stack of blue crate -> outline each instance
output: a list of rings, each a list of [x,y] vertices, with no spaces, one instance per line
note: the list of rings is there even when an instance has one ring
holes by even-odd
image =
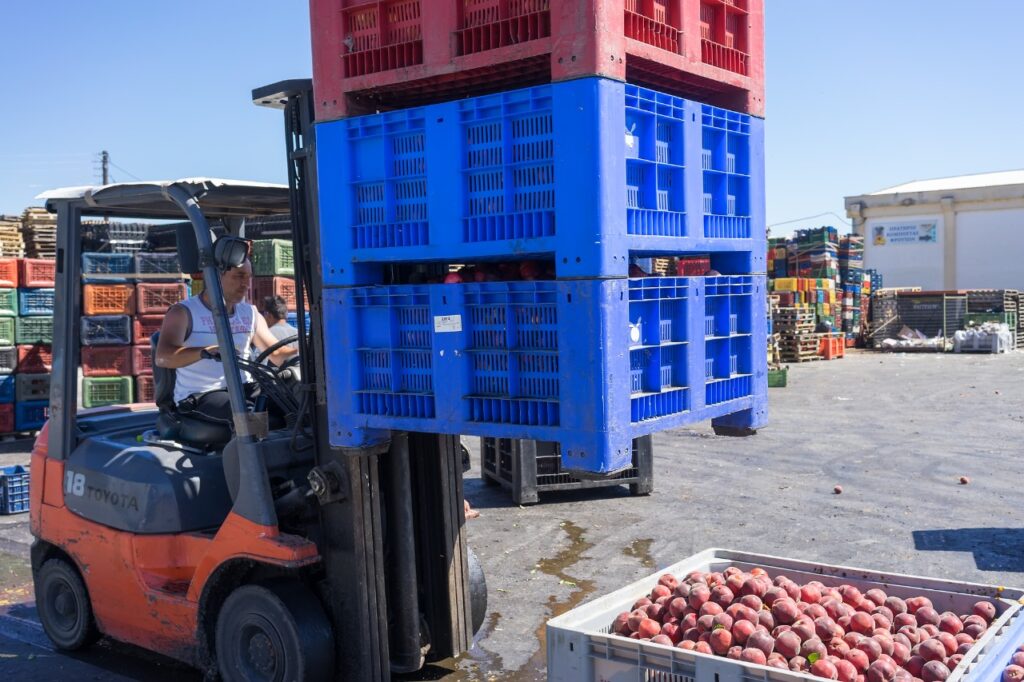
[[[317,124],[317,139],[325,337],[340,340],[326,355],[331,444],[356,448],[384,440],[391,429],[560,442],[564,469],[582,476],[609,475],[631,466],[631,443],[635,437],[711,419],[718,428],[747,432],[765,424],[767,385],[763,119],[617,81],[592,77]],[[644,276],[630,265],[651,257],[676,257],[710,253],[711,269],[703,276]],[[431,283],[424,263],[448,267],[529,261],[537,267],[506,269],[462,283]]]

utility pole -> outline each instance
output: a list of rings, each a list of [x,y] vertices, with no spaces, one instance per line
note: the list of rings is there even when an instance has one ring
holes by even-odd
[[[101,164],[102,180],[102,184],[105,185],[109,184],[109,153],[104,149],[101,153]]]

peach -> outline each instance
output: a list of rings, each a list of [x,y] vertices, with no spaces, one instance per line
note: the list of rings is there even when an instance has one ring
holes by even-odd
[[[907,663],[911,656],[910,651],[910,647],[901,642],[894,641],[892,650],[890,654],[897,665],[902,666]]]
[[[727,653],[726,657],[733,660],[739,660],[743,649],[741,646],[732,646]]]
[[[930,599],[926,597],[913,597],[913,598],[906,600],[907,608],[909,613],[914,614],[921,608],[933,608],[933,605]]]
[[[745,580],[741,589],[741,595],[755,595],[763,598],[766,594],[768,590],[768,584],[764,581],[753,575]]]
[[[678,643],[682,638],[683,632],[676,623],[669,623],[662,625],[661,633],[671,639],[673,644]]]
[[[881,605],[872,610],[871,613],[873,615],[882,615],[891,623],[895,617],[895,613],[887,606]]]
[[[651,639],[651,643],[658,644],[666,646],[674,646],[674,644],[670,637],[664,634],[658,634]]]
[[[866,635],[869,635],[875,627],[875,622],[869,614],[861,612],[857,612],[850,618],[850,626],[854,632]]]
[[[813,620],[822,617],[830,617],[826,609],[820,604],[811,604],[804,609],[804,613]]]
[[[767,657],[763,650],[758,648],[748,647],[741,652],[740,660],[749,663],[764,665],[767,663]]]
[[[751,568],[750,575],[753,576],[768,578],[768,572],[763,568],[757,567]]]
[[[686,599],[689,594],[692,586],[688,583],[683,582],[678,584],[673,591],[673,595],[676,597]]]
[[[889,656],[893,653],[894,647],[894,643],[891,637],[886,633],[884,634],[876,634],[872,635],[871,639],[877,642],[880,647],[882,655]]]
[[[963,643],[959,644],[956,653],[959,654],[966,654],[973,648],[974,644],[973,642],[971,643]]]
[[[685,615],[680,622],[680,626],[683,630],[687,630],[691,628],[695,628],[697,624],[698,617],[696,613],[690,612]]]
[[[872,601],[876,606],[880,606],[884,604],[887,598],[886,594],[883,590],[876,588],[867,590],[864,594],[864,597]]]
[[[627,621],[627,625],[630,632],[637,632],[642,621],[647,618],[645,611],[642,608],[631,613]]]
[[[656,601],[655,599],[655,604],[662,606],[666,606],[670,603],[674,596],[670,595],[666,596],[659,597]]]
[[[756,612],[762,610],[764,603],[760,597],[756,595],[750,594],[742,596],[739,600],[739,603],[755,611]]]
[[[776,623],[785,624],[792,624],[796,619],[799,614],[796,602],[791,599],[784,597],[776,600],[771,606],[771,613]]]
[[[920,627],[920,628],[924,634],[922,637],[926,636],[929,638],[937,636],[940,633],[936,625],[928,624]]]
[[[811,665],[810,672],[812,675],[826,679],[833,680],[837,679],[838,675],[838,672],[835,665],[829,661],[824,659],[818,659]]]
[[[746,579],[747,579],[745,575],[741,573],[735,573],[727,576],[725,586],[729,588],[734,594],[739,594]]]
[[[719,605],[723,610],[729,606],[733,601],[735,597],[732,591],[724,585],[718,585],[712,589],[710,599],[710,601]]]
[[[879,659],[871,663],[866,673],[868,682],[887,682],[895,676],[896,667],[887,661]]]
[[[733,643],[732,634],[730,630],[723,628],[719,628],[712,632],[710,638],[710,644],[713,652],[718,655],[725,655]]]
[[[808,670],[808,662],[803,656],[796,656],[789,659],[789,670],[797,672],[803,672]]]
[[[786,658],[776,653],[772,653],[767,659],[766,665],[784,670],[789,670],[789,664]]]
[[[965,627],[973,623],[976,623],[983,626],[987,628],[988,622],[981,616],[975,614],[971,614],[963,618],[962,622]]]
[[[928,624],[937,626],[940,620],[940,616],[934,608],[927,606],[922,606],[916,610],[915,615],[918,625],[923,626]]]
[[[764,627],[770,632],[776,625],[775,620],[770,611],[764,610],[757,613],[758,619],[758,624]]]
[[[909,625],[900,628],[898,631],[899,634],[903,634],[910,642],[911,646],[918,644],[924,639],[924,633],[918,628],[915,626]]]
[[[922,642],[918,646],[918,654],[927,661],[944,660],[947,654],[945,646],[938,639],[929,639]]]
[[[775,641],[768,631],[756,630],[748,637],[746,644],[746,648],[753,648],[760,649],[766,657],[774,651]]]
[[[827,648],[821,640],[817,638],[812,638],[802,643],[800,653],[799,654],[810,661],[813,657],[821,658],[827,656],[828,654]]]
[[[690,591],[688,598],[688,602],[691,608],[696,609],[700,609],[710,598],[711,591],[704,585],[695,585]]]
[[[882,653],[881,645],[876,640],[865,637],[856,646],[856,648],[864,652],[867,656],[870,662],[874,662]]]
[[[920,678],[923,666],[927,661],[922,657],[918,655],[913,655],[903,667],[913,676],[916,678]]]
[[[862,600],[863,596],[859,589],[851,585],[843,585],[838,589],[843,601],[843,602],[852,606],[856,606]]]
[[[733,617],[734,621],[743,620],[747,620],[756,623],[757,621],[757,612],[739,603],[734,603],[726,609],[726,613]]]
[[[910,640],[906,635],[901,633],[896,633],[893,637],[894,644],[897,643],[901,644],[909,651],[913,646]]]
[[[673,574],[667,573],[659,577],[658,584],[666,587],[670,590],[674,590],[677,585],[679,584],[679,580]]]
[[[662,584],[657,584],[652,590],[650,597],[652,601],[654,601],[661,597],[670,596],[672,595],[672,589]]]
[[[815,628],[813,622],[810,623],[805,620],[799,620],[791,626],[791,631],[799,636],[802,641],[805,641],[814,637],[815,635]]]
[[[775,638],[774,650],[783,656],[788,659],[799,654],[801,649],[802,641],[800,637],[795,633],[791,631],[787,631],[782,633]]]
[[[801,586],[791,581],[787,581],[782,586],[786,592],[788,597],[799,603],[801,600]]]
[[[925,663],[922,669],[922,679],[926,682],[943,682],[949,676],[950,670],[942,661],[933,660]]]
[[[679,648],[685,650],[694,650],[696,645],[695,641],[684,639],[676,644],[676,648]]]
[[[842,604],[841,601],[831,597],[823,597],[820,605],[825,611],[827,616],[834,619],[841,617],[843,614],[840,608]]]
[[[749,637],[755,630],[754,624],[747,620],[738,620],[733,623],[732,630],[734,641],[740,645],[745,645]]]
[[[685,599],[680,597],[676,597],[669,602],[669,613],[673,616],[682,619],[686,613],[686,609],[688,605]]]
[[[743,571],[739,568],[735,566],[729,566],[721,572],[727,578],[733,575],[742,575]]]
[[[710,646],[707,642],[699,641],[695,644],[694,650],[695,652],[710,655],[714,654]]]
[[[700,606],[699,611],[700,616],[710,615],[712,616],[720,614],[724,612],[724,610],[718,603],[707,601]]]
[[[856,646],[859,642],[865,636],[858,633],[852,632],[847,632],[843,637],[844,642],[852,649],[857,647]]]
[[[946,612],[942,614],[941,613],[939,621],[937,624],[940,631],[947,632],[953,635],[959,634],[963,629],[963,623],[957,615],[950,612]]]
[[[649,619],[650,618],[659,621],[659,623],[662,618],[662,613],[664,610],[662,606],[658,604],[652,604],[646,607],[645,611]]]
[[[1010,664],[1024,667],[1024,651],[1016,651],[1011,657]]]
[[[898,630],[907,626],[912,626],[916,627],[918,623],[916,618],[913,614],[907,613],[902,613],[894,615],[893,626]]]
[[[857,670],[853,664],[844,659],[833,663],[837,672],[837,679],[841,682],[854,682],[858,674]]]
[[[951,673],[959,665],[963,658],[963,655],[955,654],[946,659],[946,664]]]
[[[946,632],[940,632],[934,639],[938,640],[945,647],[946,655],[953,655],[959,645],[954,636]]]
[[[638,609],[643,608],[655,602],[646,597],[642,598],[633,603],[632,610],[634,611]]]
[[[979,601],[972,606],[972,613],[979,616],[985,620],[986,624],[990,623],[996,617],[996,607],[992,602],[984,601]]]
[[[697,629],[702,633],[710,632],[714,626],[714,615],[704,615],[697,619]]]
[[[611,627],[612,631],[617,634],[624,634],[628,635],[630,631],[629,626],[629,619],[631,616],[631,612],[623,612],[616,616]]]
[[[851,647],[841,638],[837,637],[833,637],[826,645],[829,654],[842,658],[849,652]]]
[[[705,581],[710,588],[720,585],[724,585],[726,579],[723,573],[719,572],[710,572],[705,577]]]
[[[771,607],[777,599],[784,598],[788,598],[788,594],[784,588],[777,586],[773,586],[767,590],[763,597],[764,603],[769,607]]]
[[[714,615],[712,628],[713,630],[721,628],[731,629],[734,623],[733,618],[727,614],[723,613]]]
[[[980,638],[988,628],[977,623],[971,623],[966,625],[963,632],[976,639]]]
[[[868,656],[864,651],[857,649],[851,649],[844,657],[844,659],[853,665],[858,674],[865,674],[871,662]]]
[[[695,627],[684,630],[683,637],[684,639],[696,642],[699,641],[700,634],[702,634],[698,628]]]
[[[649,618],[645,618],[640,624],[637,631],[641,638],[648,639],[660,634],[661,626],[658,622]]]
[[[1021,682],[1024,678],[1024,667],[1016,665],[1009,665],[1004,670],[1001,678],[1003,682]]]
[[[881,629],[889,632],[892,628],[892,621],[884,615],[879,613],[875,613],[871,615],[876,629]]]
[[[819,618],[814,621],[815,633],[821,640],[828,641],[838,634],[836,631],[837,625],[831,618],[826,617],[822,618]]]

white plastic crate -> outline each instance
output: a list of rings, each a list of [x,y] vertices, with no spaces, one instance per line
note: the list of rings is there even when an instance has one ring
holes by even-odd
[[[936,611],[969,612],[972,605],[983,597],[996,602],[997,617],[986,633],[968,653],[946,682],[969,680],[972,668],[982,654],[996,647],[1008,624],[1020,611],[1022,590],[872,571],[720,549],[708,549],[612,593],[584,604],[547,622],[547,673],[550,682],[758,682],[803,682],[820,679],[813,676],[613,635],[609,631],[615,616],[629,609],[637,599],[650,593],[662,574],[671,573],[680,578],[695,570],[704,572],[721,571],[732,565],[746,571],[758,567],[765,569],[772,578],[784,573],[798,582],[817,580],[827,585],[851,584],[863,590],[881,586],[888,594],[902,597],[925,596],[933,601]]]

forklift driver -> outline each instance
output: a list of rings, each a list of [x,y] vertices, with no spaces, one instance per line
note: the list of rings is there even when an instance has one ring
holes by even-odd
[[[232,424],[232,412],[223,367],[220,361],[209,290],[205,289],[202,293],[172,306],[163,320],[155,358],[156,366],[176,370],[174,400],[180,414],[196,413],[207,420]],[[263,351],[278,341],[255,306],[245,301],[252,275],[252,264],[247,260],[240,266],[221,272],[220,277],[236,352],[245,357],[251,345]],[[284,346],[267,357],[278,366],[296,353],[296,349]],[[242,380],[246,387],[247,399],[255,397],[256,387],[246,372],[242,372]]]

